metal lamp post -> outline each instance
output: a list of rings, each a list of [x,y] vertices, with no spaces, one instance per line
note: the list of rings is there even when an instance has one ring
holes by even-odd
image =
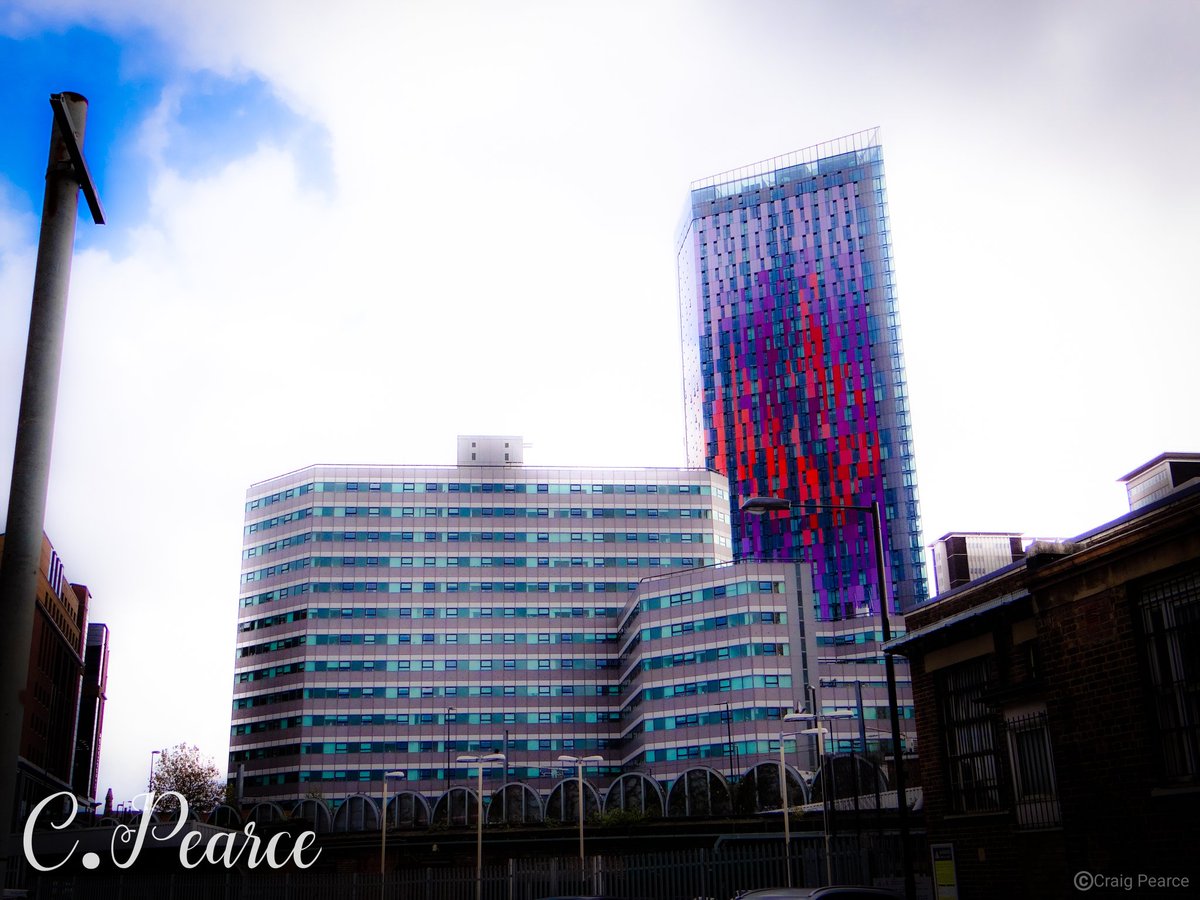
[[[781,803],[784,829],[785,851],[786,886],[789,888],[793,887],[793,879],[791,862],[790,821],[790,805],[788,795],[784,743],[786,737],[795,737],[797,733],[789,732],[781,732],[779,739],[779,773],[781,792]],[[785,722],[790,717],[785,716]]]
[[[764,515],[772,511],[805,513],[823,510],[849,510],[868,513],[872,516],[882,636],[885,645],[891,638],[889,606],[891,602],[888,577],[884,561],[883,514],[879,501],[873,501],[870,505],[795,503],[784,498],[757,496],[751,496],[741,504],[740,511],[754,515]],[[893,751],[896,759],[895,778],[905,891],[906,900],[915,900],[916,893],[909,833],[906,780],[904,772],[894,658],[892,653],[885,653],[885,669]]]
[[[451,715],[457,712],[456,707],[451,706],[446,708],[445,715],[445,753],[446,761],[445,776],[444,780],[445,784],[445,790],[448,794],[450,787],[450,764],[451,760],[450,733]]]
[[[152,750],[150,756],[150,771],[147,790],[149,791],[153,789],[153,779],[155,756],[159,755],[163,752],[160,750]]]
[[[815,712],[816,706],[814,701],[814,713],[793,713],[785,715],[784,721],[814,721],[815,727],[811,729],[805,729],[802,734],[817,734],[820,768],[822,775],[822,805],[827,884],[833,884],[833,879],[829,817],[830,793],[823,767],[824,763],[824,733],[831,733],[831,729],[822,727],[821,719],[854,718],[854,710],[836,710],[823,714]]]
[[[385,866],[386,852],[387,811],[388,795],[388,780],[392,778],[405,779],[407,774],[402,771],[384,772],[381,801],[381,881],[380,896],[383,900],[386,880],[386,870]]]
[[[493,753],[485,755],[463,755],[457,757],[456,762],[469,765],[476,764],[478,768],[477,813],[477,855],[476,878],[476,900],[482,900],[482,841],[484,816],[482,795],[483,787],[483,774],[486,763],[506,763],[506,756],[502,753]]]
[[[569,755],[558,756],[558,761],[572,765],[576,767],[578,783],[578,800],[579,814],[578,818],[579,830],[579,855],[581,867],[581,877],[587,882],[584,842],[584,792],[583,769],[586,764],[603,762],[603,757],[596,755],[592,755],[584,757],[577,757]]]

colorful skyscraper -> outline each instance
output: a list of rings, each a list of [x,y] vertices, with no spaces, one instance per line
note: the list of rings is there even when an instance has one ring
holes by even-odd
[[[693,183],[677,249],[689,465],[709,467],[729,477],[735,557],[795,558],[811,569],[818,618],[840,620],[878,610],[878,589],[870,515],[828,508],[762,521],[739,513],[739,506],[750,496],[773,496],[812,506],[867,506],[878,499],[887,520],[886,557],[895,609],[906,609],[926,599],[927,589],[901,338],[896,304],[882,156],[876,129],[855,134]]]

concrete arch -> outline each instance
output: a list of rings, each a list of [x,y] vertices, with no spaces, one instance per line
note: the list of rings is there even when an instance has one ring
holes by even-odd
[[[834,799],[852,798],[859,793],[866,795],[887,790],[887,781],[883,772],[873,763],[861,754],[840,753],[825,755],[821,767],[814,776],[811,787],[812,802],[824,802],[826,780],[830,786],[829,796]]]
[[[667,815],[672,817],[713,816],[728,816],[732,814],[732,799],[730,787],[724,775],[708,766],[696,766],[681,773],[672,784],[668,792]]]
[[[361,794],[352,794],[339,804],[333,818],[333,832],[344,833],[379,831],[381,823],[379,808],[373,799]]]
[[[242,818],[235,808],[227,804],[218,804],[209,814],[206,820],[207,824],[219,827],[228,828],[236,830],[241,828],[243,824]]]
[[[411,791],[401,791],[389,800],[387,808],[387,824],[390,829],[407,830],[428,828],[432,821],[432,813],[428,800],[421,794]]]
[[[333,820],[327,804],[322,800],[314,798],[307,798],[296,802],[292,809],[291,814],[292,819],[307,822],[316,833],[326,833],[333,830]]]
[[[777,761],[759,763],[744,772],[734,790],[734,808],[737,815],[749,815],[782,808],[783,800],[780,782],[780,767]],[[798,770],[789,764],[785,766],[789,808],[809,802],[808,786]]]
[[[454,827],[472,825],[477,821],[477,795],[474,790],[461,786],[454,786],[444,793],[436,801],[433,809],[432,824],[436,826]]]
[[[577,822],[579,814],[579,782],[577,777],[571,776],[562,779],[556,783],[549,793],[545,808],[545,819],[566,823]],[[603,807],[598,790],[585,778],[583,782],[584,792],[584,818],[599,813]]]
[[[536,824],[544,821],[544,806],[540,794],[531,787],[521,782],[509,782],[492,794],[491,800],[487,807],[487,824]]]
[[[605,813],[620,810],[655,818],[665,817],[666,803],[662,786],[653,778],[641,772],[629,772],[622,775],[608,787],[604,803]]]
[[[263,825],[284,820],[286,816],[282,807],[272,801],[262,801],[252,807],[246,818],[246,822],[253,822],[259,825]]]

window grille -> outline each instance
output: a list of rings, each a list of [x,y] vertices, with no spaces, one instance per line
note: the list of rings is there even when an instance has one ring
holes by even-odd
[[[1045,711],[1006,718],[1004,724],[1006,730],[1017,824],[1022,828],[1035,829],[1059,826],[1061,820],[1052,750]]]
[[[986,659],[978,659],[947,670],[942,677],[942,713],[948,771],[948,789],[953,810],[959,813],[999,810],[1001,806],[999,770],[996,752],[995,715],[981,699],[987,683],[988,668]]]
[[[1141,592],[1139,606],[1153,705],[1158,732],[1163,772],[1170,781],[1195,782],[1200,774],[1200,570],[1149,583]]]

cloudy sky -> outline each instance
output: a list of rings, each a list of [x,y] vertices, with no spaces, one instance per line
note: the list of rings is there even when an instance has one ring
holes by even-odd
[[[101,779],[122,800],[144,787],[151,749],[188,741],[226,763],[244,490],[253,482],[314,462],[452,463],[457,433],[523,433],[535,464],[680,465],[684,457],[673,240],[689,181],[876,125],[882,128],[926,542],[951,529],[1074,535],[1126,509],[1118,477],[1162,450],[1200,450],[1195,343],[1200,324],[1194,273],[1200,194],[1200,5],[1182,2],[822,2],[344,2],[248,0],[0,0],[0,496],[5,510],[50,120],[49,93],[74,89],[91,99],[85,147],[110,223],[79,222],[46,529],[74,579],[92,587],[94,620],[110,624],[113,652]]]

